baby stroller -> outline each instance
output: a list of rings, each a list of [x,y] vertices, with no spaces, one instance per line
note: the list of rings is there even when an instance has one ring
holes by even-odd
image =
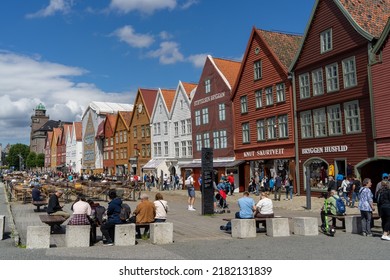
[[[227,209],[226,212],[229,213],[230,213],[230,210],[228,209],[228,205],[226,200],[227,196],[225,189],[223,188],[220,185],[216,188],[218,189],[218,193],[215,196],[217,203],[217,208],[218,208],[217,212],[220,213],[225,213],[225,209]]]

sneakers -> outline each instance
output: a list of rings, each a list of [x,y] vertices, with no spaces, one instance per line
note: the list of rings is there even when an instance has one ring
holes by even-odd
[[[369,237],[373,237],[373,234],[369,233],[365,236]]]
[[[384,235],[382,235],[381,239],[383,240],[390,241],[390,236],[386,235],[388,236]]]
[[[109,240],[110,241],[103,242],[103,246],[113,246],[114,245],[113,241]]]
[[[362,232],[362,236],[367,236],[367,233],[366,232]]]
[[[196,211],[196,210],[193,206],[189,206],[188,209],[190,211]]]

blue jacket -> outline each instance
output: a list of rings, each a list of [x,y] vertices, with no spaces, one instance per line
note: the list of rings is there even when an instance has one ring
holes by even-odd
[[[116,197],[108,203],[107,213],[108,219],[108,221],[115,224],[119,224],[122,223],[120,216],[122,201],[119,197]]]

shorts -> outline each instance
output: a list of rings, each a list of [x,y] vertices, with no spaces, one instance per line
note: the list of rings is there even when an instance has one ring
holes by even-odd
[[[191,187],[187,189],[188,191],[188,196],[191,197],[195,197],[195,188],[193,187]]]

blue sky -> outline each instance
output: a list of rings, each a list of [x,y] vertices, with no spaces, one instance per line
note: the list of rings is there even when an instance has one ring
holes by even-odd
[[[0,4],[0,105],[0,142],[4,146],[8,143],[19,143],[29,144],[30,120],[34,108],[41,102],[45,105],[50,118],[55,120],[78,121],[83,112],[91,101],[101,101],[127,103],[132,104],[138,88],[176,88],[179,80],[186,82],[198,82],[206,55],[236,60],[241,60],[253,25],[260,29],[303,34],[315,0],[240,0],[46,0],[2,0]]]

